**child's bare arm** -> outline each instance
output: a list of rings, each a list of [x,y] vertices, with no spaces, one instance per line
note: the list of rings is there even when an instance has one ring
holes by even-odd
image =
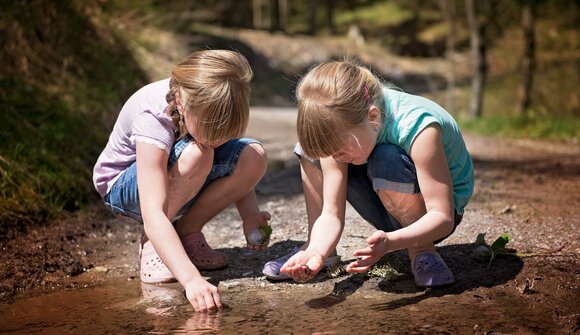
[[[322,211],[320,216],[315,222],[312,228],[308,249],[325,257],[326,257],[334,251],[339,240],[344,226],[346,202],[347,174],[348,165],[345,163],[338,162],[331,157],[320,159],[323,175],[323,198]]]
[[[416,166],[418,179],[422,195],[424,199],[426,208],[426,214],[410,225],[396,231],[387,233],[380,231],[375,232],[367,241],[368,247],[355,251],[354,255],[363,258],[348,265],[347,270],[354,272],[364,272],[387,252],[429,243],[447,235],[453,230],[454,216],[451,179],[441,140],[441,132],[437,126],[429,126],[417,136],[411,149],[411,156]]]
[[[453,189],[448,165],[445,155],[441,138],[441,130],[437,125],[427,127],[417,135],[410,151],[410,155],[414,162],[416,167],[418,180],[422,195],[425,202],[426,214],[417,221],[409,226],[388,234],[392,246],[391,250],[406,248],[413,245],[429,243],[447,235],[452,231],[454,223]]]
[[[199,272],[190,260],[185,251],[179,237],[167,215],[167,191],[168,187],[167,168],[167,153],[154,145],[137,142],[137,173],[140,203],[145,231],[162,260],[186,290],[187,297],[196,311],[217,308],[221,308],[221,299],[216,287],[205,281]]]
[[[288,274],[294,279],[298,281],[305,281],[314,277],[322,268],[324,259],[334,251],[342,233],[344,222],[346,202],[347,164],[337,162],[331,157],[321,159],[321,165],[323,173],[323,201],[321,214],[314,222],[309,239],[308,246],[306,250],[297,254],[293,257],[282,267],[281,271]]]

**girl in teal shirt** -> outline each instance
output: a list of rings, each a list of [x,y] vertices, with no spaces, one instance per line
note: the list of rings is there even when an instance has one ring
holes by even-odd
[[[387,252],[402,249],[408,250],[416,285],[423,287],[441,286],[454,283],[453,274],[435,250],[435,244],[449,236],[460,222],[465,208],[473,192],[474,178],[472,162],[456,122],[442,107],[427,99],[386,88],[368,69],[349,62],[330,62],[316,66],[302,79],[297,88],[298,108],[297,126],[299,142],[295,150],[300,159],[309,226],[309,240],[300,248],[296,248],[282,258],[268,262],[262,272],[271,279],[294,279],[301,282],[313,278],[324,266],[337,261],[336,248],[344,226],[346,200],[367,220],[379,230],[366,239],[367,246],[354,252],[357,259],[346,266],[348,272],[365,272]]]

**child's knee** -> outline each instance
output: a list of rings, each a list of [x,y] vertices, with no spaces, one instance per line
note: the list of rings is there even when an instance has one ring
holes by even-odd
[[[191,142],[183,151],[177,162],[176,166],[174,166],[178,171],[181,176],[206,178],[211,171],[213,163],[214,154],[214,150],[210,148],[201,148],[197,145]]]
[[[376,146],[368,160],[368,168],[367,173],[371,180],[375,190],[382,190],[393,191],[406,194],[416,194],[420,192],[415,166],[412,160],[406,152],[401,148],[395,145],[389,144],[381,144]]]
[[[416,170],[414,164],[408,154],[403,149],[396,145],[392,144],[380,144],[375,147],[368,160],[368,166],[371,173],[382,171],[407,171],[411,172],[413,176],[416,176]]]
[[[243,150],[240,156],[239,167],[243,169],[248,171],[253,174],[259,175],[259,177],[263,176],[267,168],[267,158],[266,151],[260,143],[249,143]]]

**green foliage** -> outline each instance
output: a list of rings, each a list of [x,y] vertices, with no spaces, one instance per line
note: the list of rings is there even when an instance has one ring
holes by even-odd
[[[353,23],[362,24],[377,28],[379,27],[392,26],[399,24],[411,18],[412,16],[412,12],[396,3],[392,2],[377,2],[372,5],[358,8],[352,11],[346,11],[338,14],[336,18],[336,23],[340,25],[345,25]]]
[[[503,232],[490,246],[485,241],[485,233],[478,234],[475,244],[476,244],[476,248],[473,251],[472,256],[475,260],[483,262],[488,262],[487,268],[489,269],[492,263],[496,256],[502,254],[517,255],[513,250],[505,248],[508,242],[509,242],[510,238],[507,232]]]
[[[379,263],[375,263],[367,273],[371,277],[379,277],[384,278],[388,281],[396,281],[400,280],[403,276],[402,272],[401,274],[395,267],[388,263],[377,262]]]
[[[484,134],[511,137],[521,137],[551,139],[576,139],[580,138],[580,119],[573,117],[557,117],[545,115],[536,116],[533,112],[530,116],[503,116],[499,115],[485,116],[480,119],[473,119],[473,120],[461,118],[458,119],[462,129]]]
[[[123,100],[142,80],[143,76],[126,49],[118,43],[118,37],[103,23],[104,19],[95,2],[68,1],[64,2],[55,1],[35,2],[18,1],[10,4],[3,4],[2,9],[6,14],[0,22],[0,34],[5,40],[3,52],[0,56],[0,188],[0,238],[8,237],[6,233],[55,217],[64,210],[75,210],[96,194],[92,185],[92,167],[109,134],[108,125],[114,119],[105,115],[110,112],[116,114]]]
[[[264,234],[267,237],[264,239],[268,240],[270,237],[273,231],[272,227],[268,225],[263,225],[259,227],[259,231],[260,229]]]
[[[74,210],[87,200],[92,193],[91,168],[99,152],[98,145],[102,145],[106,137],[99,127],[95,127],[95,119],[86,115],[70,112],[64,104],[56,99],[51,99],[35,89],[19,83],[12,87],[13,94],[4,101],[0,121],[0,150],[1,154],[0,185],[2,196],[0,200],[0,233],[12,226],[22,223],[39,222],[58,214],[61,209]]]

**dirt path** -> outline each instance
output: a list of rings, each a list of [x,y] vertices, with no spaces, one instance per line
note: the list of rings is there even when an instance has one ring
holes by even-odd
[[[291,151],[296,139],[294,131],[295,112],[291,109],[254,108],[248,134],[263,141],[269,153],[269,172],[257,189],[261,208],[272,213],[273,235],[270,248],[266,252],[257,253],[246,250],[241,232],[241,221],[233,207],[227,210],[203,228],[209,243],[230,255],[231,266],[223,271],[204,273],[224,291],[233,290],[243,296],[245,290],[260,290],[262,295],[294,297],[315,292],[319,298],[308,301],[315,308],[329,308],[340,303],[346,307],[349,295],[362,296],[372,300],[375,310],[401,313],[408,311],[416,316],[419,323],[438,323],[429,319],[430,311],[438,309],[442,319],[461,320],[463,328],[452,328],[453,321],[437,324],[444,329],[466,329],[471,326],[474,332],[531,333],[576,333],[580,326],[580,216],[580,145],[522,140],[508,140],[469,135],[465,136],[476,166],[476,192],[456,233],[439,246],[439,250],[456,275],[457,283],[445,289],[421,291],[414,287],[406,255],[400,252],[387,255],[383,260],[402,274],[396,277],[346,276],[331,279],[322,274],[312,283],[301,285],[290,283],[271,283],[261,278],[261,267],[267,260],[284,254],[288,249],[304,240],[306,215],[301,193],[299,170]],[[120,280],[138,281],[137,247],[142,227],[128,220],[111,218],[104,207],[97,203],[87,210],[25,233],[15,232],[15,238],[1,243],[0,295],[7,304],[12,298],[38,295],[49,290],[97,286]],[[489,244],[503,232],[508,232],[512,239],[507,246],[535,256],[521,258],[510,256],[498,257],[487,270],[486,265],[472,260],[473,243],[479,233],[485,233]],[[373,229],[349,208],[346,228],[337,250],[345,261],[351,258],[352,251],[361,246]],[[480,321],[464,316],[471,305],[489,321]]]

